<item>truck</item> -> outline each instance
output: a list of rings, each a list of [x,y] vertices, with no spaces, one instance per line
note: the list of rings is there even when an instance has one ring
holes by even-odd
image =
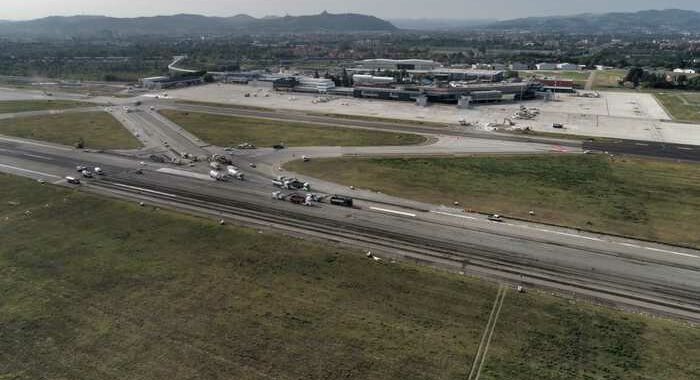
[[[329,201],[331,205],[341,206],[342,207],[348,207],[352,208],[353,206],[353,199],[348,197],[337,195],[335,195],[331,197]]]
[[[228,166],[227,169],[227,174],[232,177],[242,181],[243,179],[244,181],[244,173],[241,172],[237,167],[233,166]]]
[[[290,190],[301,190],[310,191],[311,187],[309,183],[303,182],[295,178],[290,178],[281,176],[272,181],[274,186]]]
[[[227,179],[226,178],[225,174],[220,171],[216,170],[212,170],[209,172],[209,176],[213,179],[217,181],[224,181]]]

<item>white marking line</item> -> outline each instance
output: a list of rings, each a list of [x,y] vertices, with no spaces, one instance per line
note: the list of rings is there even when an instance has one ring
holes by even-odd
[[[399,215],[412,217],[416,217],[416,214],[409,213],[400,211],[386,209],[374,207],[370,207],[371,210],[378,211],[382,212],[395,214]]]
[[[435,211],[431,211],[431,213],[435,213],[436,214],[450,216],[458,218],[466,219],[471,220],[477,220],[477,218],[469,216],[456,214],[449,213],[445,212]]]
[[[26,153],[25,153],[22,155],[29,157],[37,158],[41,159],[52,160],[51,158],[45,156],[37,155]]]
[[[601,242],[605,240],[598,238],[585,236],[539,228],[532,227],[525,225],[506,223],[501,223],[504,225],[529,229],[555,234],[589,240]],[[627,243],[609,242],[611,243],[627,247],[638,249],[643,249],[663,253],[667,253],[687,257],[700,259],[700,256],[691,254],[644,246]],[[466,219],[475,220],[479,219],[469,216],[436,211],[431,211],[432,213]]]
[[[679,150],[685,150],[690,151],[694,150],[692,148],[684,147],[678,147]]]
[[[25,140],[22,140],[10,138],[4,136],[0,136],[0,140],[3,140],[17,143],[24,144],[39,146],[43,147],[48,148],[67,151],[71,151],[74,149],[70,148],[57,146],[44,144],[39,143]]]
[[[114,183],[114,185],[125,188],[141,191],[150,193],[157,194],[174,198],[177,198],[177,196],[172,194],[157,191],[128,185],[118,183]]]
[[[156,171],[158,172],[176,175],[203,180],[212,180],[213,182],[213,179],[207,175],[203,174],[180,170],[168,168],[161,168]]]
[[[62,178],[59,176],[55,175],[37,171],[30,170],[3,164],[0,164],[0,167],[2,167],[33,174],[40,175],[48,177],[57,178]]]

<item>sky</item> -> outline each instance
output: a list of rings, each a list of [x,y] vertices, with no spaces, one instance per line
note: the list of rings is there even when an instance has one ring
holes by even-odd
[[[243,13],[258,17],[268,15],[289,15],[315,14],[326,10],[332,13],[350,12],[368,14],[388,19],[413,18],[476,19],[503,19],[532,16],[564,15],[588,12],[601,13],[612,11],[633,11],[647,9],[657,9],[676,8],[700,11],[700,0],[589,0],[573,2],[562,0],[370,0],[4,0],[0,11],[0,19],[19,20],[37,18],[53,15],[71,15],[82,14],[124,17],[162,15],[188,13],[222,16],[227,16]]]

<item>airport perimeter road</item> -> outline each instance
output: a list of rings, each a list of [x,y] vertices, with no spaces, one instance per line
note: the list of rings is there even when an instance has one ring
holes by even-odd
[[[216,182],[208,179],[206,166],[187,169],[158,164],[148,164],[142,176],[133,172],[139,163],[131,158],[34,145],[0,139],[0,171],[61,183],[62,176],[75,174],[75,164],[86,164],[107,169],[106,177],[85,181],[83,189],[218,218],[235,219],[245,223],[268,226],[354,245],[381,255],[401,257],[449,269],[520,284],[576,293],[612,303],[640,308],[693,320],[700,321],[700,252],[692,250],[600,235],[593,235],[523,223],[497,223],[452,210],[437,208],[426,210],[407,209],[397,205],[358,201],[358,208],[349,209],[321,203],[308,207],[271,199],[274,189],[269,178],[252,172],[248,181]]]

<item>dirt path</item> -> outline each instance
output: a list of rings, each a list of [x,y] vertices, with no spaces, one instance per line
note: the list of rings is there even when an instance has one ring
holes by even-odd
[[[486,326],[483,333],[476,355],[472,364],[468,379],[469,380],[478,380],[482,371],[494,332],[496,325],[505,297],[508,288],[502,284],[499,289]]]

